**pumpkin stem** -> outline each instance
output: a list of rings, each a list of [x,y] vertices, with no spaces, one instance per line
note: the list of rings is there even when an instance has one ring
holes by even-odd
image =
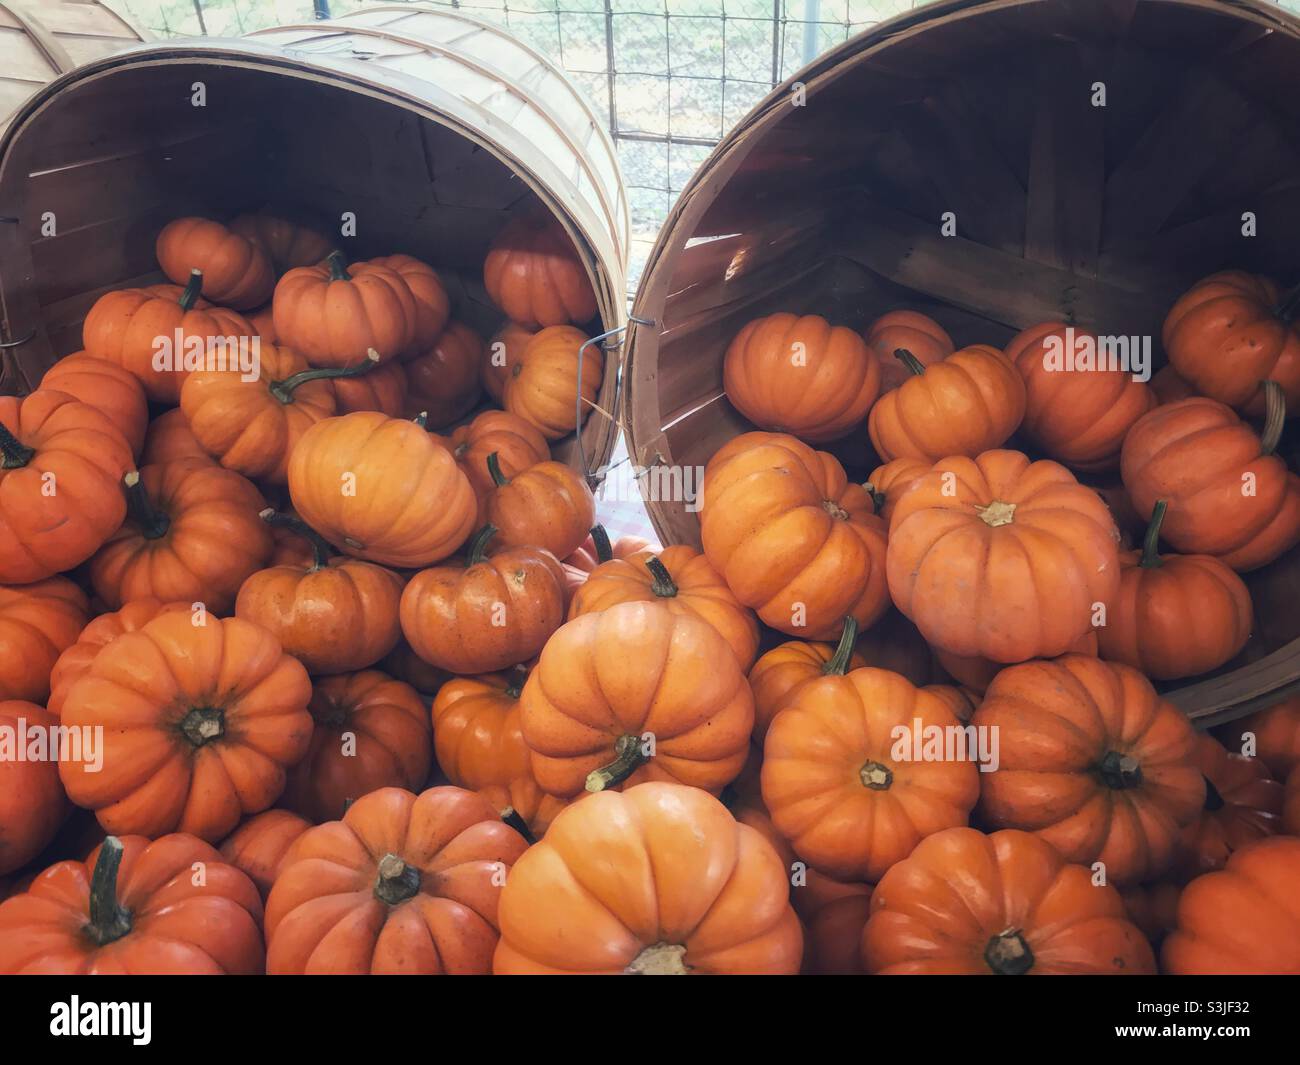
[[[1261,382],[1265,390],[1266,406],[1265,424],[1261,439],[1261,456],[1268,456],[1274,453],[1280,441],[1286,417],[1286,407],[1285,394],[1280,384],[1272,379]]]
[[[676,597],[678,593],[678,588],[667,568],[656,555],[645,559],[644,565],[653,577],[651,588],[653,594],[658,598],[669,598]]]
[[[487,556],[486,551],[487,545],[491,538],[500,531],[497,527],[489,523],[476,533],[470,544],[467,563],[470,566],[484,562]]]
[[[851,615],[845,617],[843,629],[839,642],[833,655],[822,667],[822,674],[829,676],[841,676],[846,673],[858,634],[858,624],[855,617]]]
[[[893,780],[892,770],[880,762],[869,761],[863,765],[859,772],[861,782],[863,786],[876,791],[886,791],[891,787]]]
[[[163,537],[170,527],[170,519],[168,515],[155,507],[143,484],[138,470],[131,470],[123,477],[127,501],[129,519],[138,526],[145,539],[154,540]]]
[[[590,529],[598,564],[610,561],[614,558],[611,542],[607,532],[602,525],[598,524]]]
[[[315,380],[352,378],[362,376],[379,366],[380,355],[372,348],[367,351],[366,359],[359,363],[349,367],[339,368],[315,368],[299,372],[284,380],[272,382],[268,387],[271,394],[284,405],[294,402],[293,392],[302,385]]]
[[[421,879],[419,870],[407,864],[399,855],[387,853],[378,862],[378,875],[373,891],[374,897],[391,906],[397,905],[413,897],[419,892]]]
[[[501,820],[521,835],[530,846],[538,842],[524,819],[513,807],[508,806],[501,813]]]
[[[687,975],[690,967],[685,964],[684,958],[686,946],[661,942],[643,949],[624,970],[625,975]]]
[[[925,366],[907,349],[900,348],[895,350],[894,356],[902,362],[912,375],[919,376],[923,375],[925,371]]]
[[[414,424],[423,429],[428,429],[428,415],[427,411],[421,411],[413,420]]]
[[[1276,317],[1289,322],[1300,308],[1300,284],[1296,285],[1282,294],[1273,312]]]
[[[348,281],[352,279],[347,267],[347,261],[343,253],[336,249],[327,256],[326,263],[329,269],[331,281]]]
[[[1114,790],[1122,790],[1142,786],[1143,776],[1140,763],[1130,755],[1120,753],[1112,750],[1107,752],[1099,764],[1099,770],[1103,783]]]
[[[1204,809],[1211,812],[1217,811],[1223,808],[1226,804],[1220,792],[1208,776],[1203,776],[1206,790],[1206,797],[1204,805]]]
[[[182,310],[187,312],[192,310],[200,295],[203,282],[203,273],[196,268],[191,271],[191,275],[188,282],[179,298],[178,303]]]
[[[298,518],[280,513],[269,507],[259,512],[259,517],[269,525],[286,528],[307,540],[313,549],[314,560],[310,571],[314,572],[325,567],[332,553],[332,549],[322,536]]]
[[[505,690],[507,697],[517,701],[521,696],[523,688],[527,680],[529,672],[527,667],[521,664],[512,667],[507,675],[508,679]]]
[[[1158,550],[1159,533],[1166,514],[1167,504],[1166,500],[1158,500],[1155,504],[1150,522],[1145,533],[1141,558],[1139,564],[1143,568],[1155,568],[1162,565]]]
[[[1016,504],[995,500],[986,506],[975,505],[974,509],[980,518],[988,525],[995,528],[1013,523]]]
[[[499,463],[499,457],[497,452],[493,452],[488,457],[486,461],[489,474],[495,486],[504,486],[510,483],[509,479],[504,476]]]
[[[100,947],[126,936],[132,929],[131,913],[120,904],[117,895],[117,880],[124,849],[121,839],[111,835],[106,837],[101,847],[92,874],[89,901],[89,922],[85,927],[86,934]]]
[[[194,747],[198,748],[221,738],[225,733],[224,711],[218,708],[208,707],[196,707],[189,710],[180,723],[180,730]]]
[[[589,792],[599,792],[618,785],[625,780],[646,761],[646,756],[641,753],[641,738],[631,734],[623,734],[616,740],[614,748],[616,758],[605,766],[592,771],[588,776],[585,783],[585,790]]]
[[[0,463],[0,469],[15,469],[27,466],[36,453],[35,449],[25,446],[17,438],[6,426],[0,423],[0,453],[3,457]]]
[[[880,514],[887,500],[886,494],[878,489],[870,482],[865,482],[863,487],[871,499],[874,513],[878,515]]]
[[[995,975],[1022,975],[1029,972],[1035,964],[1035,958],[1020,929],[1008,929],[990,938],[984,953],[985,960]]]

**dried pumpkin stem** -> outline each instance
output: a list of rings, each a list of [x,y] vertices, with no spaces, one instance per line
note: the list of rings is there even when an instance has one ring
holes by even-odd
[[[466,563],[471,566],[484,562],[487,557],[486,551],[488,543],[499,531],[497,527],[489,523],[476,533],[470,544]]]
[[[975,505],[974,508],[978,516],[988,525],[995,528],[1013,523],[1016,504],[998,500],[994,500],[985,506]]]
[[[1112,750],[1107,752],[1101,761],[1098,768],[1103,782],[1109,787],[1116,790],[1121,790],[1142,786],[1143,776],[1141,766],[1138,760],[1129,755]]]
[[[689,969],[684,960],[686,946],[661,942],[643,949],[623,971],[628,975],[685,975],[689,973]]]
[[[882,492],[872,482],[864,482],[863,487],[871,499],[873,508],[873,513],[880,514],[887,500],[886,493]]]
[[[892,770],[883,764],[875,761],[869,761],[863,765],[859,772],[860,780],[863,786],[873,791],[888,791],[892,785],[893,779]]]
[[[493,452],[488,457],[486,461],[488,472],[495,486],[504,486],[510,483],[509,479],[505,477],[499,463],[499,456],[497,452]]]
[[[607,532],[602,525],[597,524],[590,529],[598,563],[604,563],[612,560],[614,556],[611,542]]]
[[[990,938],[984,953],[985,960],[995,975],[1022,975],[1029,972],[1035,964],[1035,958],[1020,929],[1008,929]]]
[[[15,469],[27,466],[36,453],[35,449],[26,446],[4,425],[0,423],[0,453],[3,457],[0,461],[0,468],[7,469]]]
[[[895,349],[894,357],[900,360],[912,375],[921,376],[925,373],[925,365],[909,351],[903,348]]]
[[[1286,406],[1285,393],[1278,381],[1266,380],[1261,383],[1265,391],[1266,409],[1264,430],[1261,435],[1261,456],[1268,456],[1274,453],[1280,441],[1286,419]]]
[[[86,934],[100,947],[128,935],[132,928],[131,913],[119,903],[117,895],[117,881],[124,848],[119,838],[109,835],[101,846],[92,874],[88,909],[89,922],[85,927]]]
[[[416,417],[412,419],[415,425],[423,429],[428,429],[428,411],[421,411]]]
[[[399,855],[388,853],[381,858],[378,864],[378,874],[373,892],[376,898],[389,905],[397,905],[415,896],[419,891],[421,878],[419,870],[407,864]]]
[[[201,271],[193,268],[189,280],[178,301],[182,310],[187,312],[192,310],[199,298],[203,283],[203,275]]]
[[[841,676],[846,673],[856,641],[858,633],[858,624],[855,617],[849,615],[844,618],[843,628],[839,642],[834,653],[822,668],[822,674],[829,676]]]
[[[652,577],[651,592],[658,598],[672,598],[677,596],[679,590],[670,573],[658,556],[646,558],[644,564]]]
[[[342,252],[336,249],[326,257],[326,263],[329,269],[331,281],[348,281],[353,280],[348,270],[346,258]]]
[[[1139,565],[1143,568],[1155,568],[1163,564],[1158,551],[1159,535],[1167,509],[1167,502],[1159,499],[1155,504],[1152,515],[1145,534],[1142,553]]]
[[[641,742],[638,736],[623,733],[617,740],[614,747],[615,757],[613,761],[589,774],[585,783],[585,790],[589,792],[599,792],[618,785],[626,779],[647,760],[641,749]]]
[[[284,380],[272,382],[268,387],[271,394],[283,404],[293,403],[294,397],[293,393],[298,387],[316,380],[334,380],[364,376],[376,368],[380,362],[380,355],[373,348],[368,350],[366,359],[359,363],[349,367],[339,368],[315,368],[297,373]]]
[[[519,833],[530,846],[536,843],[536,839],[524,818],[512,807],[506,807],[501,813],[501,820]]]
[[[213,707],[195,707],[190,709],[180,723],[180,730],[194,747],[202,747],[223,737],[225,733],[224,710]]]
[[[167,533],[170,527],[170,519],[168,515],[155,507],[142,482],[139,471],[131,470],[124,476],[123,481],[127,502],[129,519],[138,526],[144,538],[150,540],[159,539]]]
[[[298,518],[280,513],[271,508],[266,508],[259,513],[259,517],[266,523],[275,527],[285,528],[307,540],[312,547],[314,559],[312,568],[313,572],[324,568],[332,554],[332,549],[322,536]]]

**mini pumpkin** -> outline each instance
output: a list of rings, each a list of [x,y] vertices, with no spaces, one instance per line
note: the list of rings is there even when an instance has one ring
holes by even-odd
[[[531,845],[544,836],[556,816],[570,804],[568,800],[546,794],[529,774],[514,778],[506,784],[490,785],[477,791],[500,813],[502,820],[516,830]]]
[[[1150,382],[1150,387],[1155,394],[1159,404],[1167,404],[1196,395],[1196,390],[1182,378],[1171,365],[1166,365],[1154,374]]]
[[[404,401],[406,414],[411,417],[424,413],[428,425],[434,427],[445,426],[460,419],[474,407],[481,395],[479,371],[483,348],[482,338],[470,327],[459,321],[453,321],[427,346],[422,348],[403,365],[407,380],[407,393]]]
[[[51,673],[60,655],[75,642],[89,618],[89,606],[83,592],[73,582],[61,577],[52,577],[36,583],[20,586],[0,586],[0,700],[22,700],[44,704],[51,691]]]
[[[486,409],[467,424],[457,427],[452,433],[447,442],[459,466],[470,482],[481,502],[496,484],[486,464],[489,457],[495,453],[503,476],[509,480],[532,466],[550,460],[550,451],[545,437],[531,424],[504,411]]]
[[[372,365],[355,376],[349,374],[333,379],[333,384],[338,414],[345,414],[360,411],[379,411],[393,418],[402,416],[407,390],[407,379],[405,367],[399,361],[394,360],[377,366]],[[359,361],[348,369],[354,369],[362,365]]]
[[[312,828],[296,841],[273,886],[266,907],[267,969],[268,974],[407,975],[471,975],[488,973],[498,937],[498,899],[527,843],[480,796],[447,785],[415,794],[393,786],[372,791],[351,805],[342,819]]]
[[[746,433],[732,439],[715,454],[705,469],[701,517],[703,551],[741,604],[754,609],[765,624],[790,635],[817,640],[838,638],[845,615],[852,614],[862,630],[870,626],[889,607],[884,575],[885,525],[872,511],[871,499],[860,485],[849,483],[837,459],[784,434]]]
[[[494,486],[483,499],[483,512],[487,521],[499,530],[499,543],[504,546],[534,546],[544,548],[558,559],[568,556],[582,543],[594,522],[595,506],[594,497],[581,475],[564,463],[549,461],[533,464],[511,478],[501,468],[499,454],[489,454],[486,465]]]
[[[414,358],[428,352],[449,325],[450,300],[438,274],[429,265],[409,255],[396,254],[370,260],[370,264],[393,270],[405,281],[415,300],[415,314],[411,341],[402,358]]]
[[[871,496],[876,513],[888,524],[898,499],[915,481],[931,470],[933,463],[917,458],[900,458],[884,464],[872,471],[863,487]]]
[[[603,526],[595,525],[581,545],[571,554],[563,559],[563,563],[589,575],[600,564],[615,559],[625,560],[645,550],[658,551],[662,548],[639,536],[621,536],[616,542],[612,542]]]
[[[862,664],[889,670],[905,677],[917,687],[925,687],[945,678],[938,665],[936,652],[927,644],[914,624],[892,607],[884,616],[865,633],[860,633],[856,648],[863,660]]]
[[[994,678],[1008,664],[976,656],[960,656],[936,648],[932,655],[940,668],[963,687],[979,694],[984,693]],[[1091,629],[1068,649],[1066,653],[1098,657],[1098,642],[1097,629]]]
[[[491,338],[485,350],[480,375],[483,388],[497,404],[502,402],[506,380],[526,345],[537,333],[537,329],[524,326],[508,320]]]
[[[533,774],[544,791],[563,797],[649,780],[673,780],[716,792],[737,776],[745,762],[753,723],[753,696],[724,638],[709,624],[656,603],[631,602],[574,619],[559,628],[548,641],[520,696],[523,737],[532,752]]]
[[[1187,879],[1224,867],[1231,854],[1248,844],[1280,832],[1285,787],[1270,776],[1266,767],[1257,759],[1231,753],[1212,736],[1202,734],[1197,737],[1196,758],[1205,781],[1206,797],[1200,816],[1185,828],[1180,842],[1177,871]]]
[[[731,404],[760,429],[787,433],[812,443],[840,438],[862,423],[880,391],[880,366],[860,337],[847,327],[833,325],[818,315],[800,316],[782,312],[749,321],[732,340],[723,359],[723,387]]]
[[[5,745],[10,748],[0,760],[0,876],[12,873],[37,857],[55,837],[68,812],[68,804],[58,773],[57,752],[49,749],[49,740],[40,741],[44,750],[31,750],[33,737],[53,737],[59,721],[55,716],[32,702],[5,698],[0,700],[0,726],[11,738]]]
[[[161,270],[174,284],[185,285],[195,271],[203,275],[202,295],[213,302],[244,310],[258,307],[270,298],[275,280],[273,267],[265,251],[246,237],[218,222],[200,217],[184,217],[168,223],[157,236],[155,250]]]
[[[1038,975],[1071,974],[1154,975],[1156,962],[1144,935],[1129,920],[1120,893],[1108,883],[1096,884],[1091,869],[1071,862],[1034,834],[1009,830],[986,834],[959,826],[926,837],[908,857],[889,870],[871,894],[871,915],[860,936],[865,971],[882,975]]]
[[[158,465],[181,460],[193,460],[204,464],[215,465],[214,461],[190,430],[186,416],[180,408],[172,408],[159,415],[150,423],[146,436],[140,465]]]
[[[288,810],[274,808],[250,817],[222,842],[219,849],[222,857],[227,863],[244,873],[255,885],[264,904],[279,870],[293,843],[311,827],[311,822]]]
[[[61,392],[102,411],[123,434],[135,455],[139,455],[143,446],[148,422],[148,403],[143,387],[135,376],[117,363],[91,356],[82,351],[61,358],[44,374],[39,387]]]
[[[864,667],[868,663],[853,650],[858,626],[849,617],[838,645],[817,642],[789,641],[781,644],[761,656],[749,671],[748,678],[754,697],[755,707],[754,742],[761,745],[772,722],[791,694],[805,683],[826,675],[842,675],[850,670]]]
[[[585,267],[573,243],[556,219],[538,207],[518,215],[501,230],[493,241],[484,262],[484,284],[490,298],[511,320],[525,325],[544,326],[587,323],[597,311],[595,294]]]
[[[898,349],[906,349],[922,366],[929,366],[942,361],[954,352],[953,340],[938,322],[923,314],[906,310],[888,312],[873,322],[864,333],[865,341],[881,368],[881,394],[897,388],[911,377],[909,370],[894,354]]]
[[[1205,800],[1205,785],[1196,760],[1196,735],[1182,712],[1159,697],[1145,677],[1129,667],[1071,653],[1052,661],[1036,661],[1007,667],[994,678],[972,720],[978,730],[995,729],[999,739],[999,765],[995,771],[981,774],[980,816],[992,827],[1030,830],[1055,847],[1068,862],[1103,863],[1108,882],[1127,884],[1159,877],[1173,862],[1180,833],[1199,815]]]
[[[497,528],[489,523],[473,538],[465,565],[445,565],[420,572],[411,578],[401,595],[400,614],[402,633],[417,655],[434,666],[458,674],[482,673],[505,668],[533,658],[564,619],[564,575],[553,554],[537,547],[507,547],[488,556],[488,543],[496,536]]]
[[[24,584],[40,581],[78,565],[95,552],[121,523],[127,508],[120,487],[121,478],[135,464],[126,438],[104,413],[60,392],[39,389],[24,399],[0,396],[0,543],[0,584]]]
[[[310,225],[304,224],[275,210],[260,210],[239,215],[231,221],[229,228],[234,233],[242,237],[261,250],[271,262],[274,273],[278,276],[294,268],[314,265],[322,261],[331,251],[331,242],[322,232]]]
[[[885,393],[872,408],[867,426],[873,446],[884,463],[900,458],[917,458],[933,462],[957,455],[974,456],[1004,443],[1020,424],[1026,410],[1026,388],[1014,364],[1001,351],[986,345],[976,345],[959,350],[931,367],[925,367],[903,348],[895,353],[913,376],[893,391]]]
[[[589,795],[559,813],[542,840],[518,860],[502,893],[499,912],[501,935],[492,966],[496,974],[795,974],[799,968],[803,944],[799,921],[790,905],[787,873],[775,850],[755,829],[737,822],[721,803],[701,790],[665,782],[648,782],[623,792]]]
[[[1124,886],[1119,888],[1129,920],[1141,930],[1154,949],[1158,949],[1162,941],[1177,924],[1177,908],[1183,885],[1168,881],[1159,881],[1151,884]]]
[[[599,345],[591,345],[582,354],[579,368],[579,354],[588,337],[572,326],[552,326],[542,330],[529,340],[510,369],[503,388],[502,404],[506,410],[532,424],[549,440],[559,439],[571,432],[585,420],[596,399],[604,374],[604,355]]]
[[[1300,762],[1300,696],[1290,696],[1271,706],[1219,727],[1216,733],[1228,748],[1258,758],[1277,779],[1285,779]]]

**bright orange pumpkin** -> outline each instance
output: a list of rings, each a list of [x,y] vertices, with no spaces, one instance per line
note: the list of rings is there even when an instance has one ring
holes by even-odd
[[[761,745],[773,720],[794,692],[804,684],[822,676],[842,674],[868,665],[862,656],[853,650],[857,630],[856,623],[851,618],[846,620],[845,629],[838,646],[827,643],[796,641],[782,643],[759,658],[750,670],[748,676],[755,704],[754,742]]]
[[[273,808],[248,818],[228,837],[221,843],[219,850],[225,861],[245,874],[255,885],[264,904],[281,866],[292,845],[312,825],[309,821],[288,810]]]
[[[583,542],[594,522],[595,514],[594,498],[583,477],[565,463],[546,461],[532,465],[512,477],[506,475],[500,465],[499,455],[492,453],[485,464],[495,485],[484,497],[483,512],[487,521],[499,530],[498,544],[505,546],[534,546],[546,549],[558,559],[568,556]]]
[[[73,582],[61,577],[53,577],[32,584],[20,586],[0,586],[0,701],[19,700],[44,704],[50,694],[51,672],[61,654],[75,642],[89,618],[89,606],[85,595]]]
[[[511,319],[524,325],[549,326],[573,323],[584,324],[594,317],[597,309],[595,294],[586,269],[572,241],[555,218],[543,209],[534,207],[512,219],[493,240],[484,263],[484,282],[489,298]]]
[[[527,344],[537,333],[537,329],[526,327],[508,320],[492,337],[485,349],[480,375],[483,387],[497,404],[502,402],[506,380]]]
[[[37,857],[55,837],[68,812],[68,804],[59,776],[57,762],[48,745],[48,739],[42,741],[43,750],[32,750],[32,737],[50,737],[58,724],[58,718],[33,702],[0,698],[0,728],[13,737],[6,746],[12,747],[0,761],[0,876],[12,873]]]
[[[863,486],[872,498],[875,511],[888,525],[898,499],[915,481],[931,470],[932,462],[916,458],[900,458],[884,464],[874,469]]]
[[[404,403],[405,412],[410,418],[424,413],[429,427],[442,427],[458,420],[474,407],[481,395],[479,372],[483,349],[483,339],[470,327],[459,321],[451,321],[428,347],[422,348],[403,364],[407,380],[407,391]]]
[[[438,274],[429,265],[409,255],[397,254],[370,260],[371,265],[384,267],[397,273],[406,283],[415,301],[415,314],[411,340],[403,358],[416,357],[429,350],[448,326],[450,314],[450,300]]]
[[[643,551],[660,551],[660,546],[639,536],[622,536],[616,542],[612,542],[603,526],[595,525],[583,543],[571,554],[563,559],[563,563],[589,575],[599,564],[615,559],[625,560]]]
[[[1200,816],[1185,828],[1179,845],[1178,872],[1187,879],[1224,867],[1232,853],[1246,845],[1281,831],[1284,786],[1272,778],[1261,761],[1230,752],[1212,736],[1202,734],[1197,737],[1196,758],[1205,781],[1206,797]]]
[[[953,353],[954,345],[950,336],[937,322],[923,314],[911,311],[890,311],[874,321],[864,333],[864,340],[881,367],[881,394],[897,388],[911,376],[907,368],[893,354],[900,349],[908,350],[923,366],[935,365]]]
[[[549,440],[561,439],[584,421],[594,406],[604,374],[604,354],[599,344],[591,345],[582,355],[579,376],[579,353],[588,338],[582,331],[570,326],[553,326],[540,330],[523,348],[506,377],[502,398],[503,408],[533,425]]]
[[[550,451],[545,437],[531,424],[504,411],[485,410],[468,423],[454,429],[447,442],[459,466],[468,479],[481,503],[495,485],[487,465],[487,459],[495,453],[504,478],[510,479],[532,466],[550,460]]]
[[[41,379],[40,387],[61,392],[102,411],[125,436],[134,454],[139,455],[143,446],[148,422],[148,403],[143,387],[135,376],[117,363],[91,356],[82,351],[61,358]]]
[[[203,274],[202,295],[213,302],[242,310],[258,307],[270,298],[274,285],[275,277],[271,261],[261,247],[239,233],[216,221],[197,217],[185,217],[169,222],[156,238],[155,250],[161,270],[176,285],[185,285],[195,271]]]
[[[277,276],[297,267],[314,265],[322,261],[331,251],[332,245],[329,238],[311,225],[303,224],[274,210],[264,209],[256,212],[241,214],[231,221],[229,229],[262,250],[270,261],[274,272]]]

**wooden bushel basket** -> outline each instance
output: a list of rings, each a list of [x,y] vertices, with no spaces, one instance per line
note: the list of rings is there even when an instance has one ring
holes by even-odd
[[[1161,322],[1180,292],[1218,268],[1241,267],[1293,284],[1300,279],[1300,21],[1267,0],[953,0],[918,9],[858,35],[779,86],[719,145],[679,198],[651,255],[632,315],[655,324],[632,326],[627,358],[630,451],[638,468],[703,466],[723,442],[752,427],[725,401],[721,365],[728,342],[747,320],[779,310],[813,313],[859,330],[888,309],[917,309],[939,320],[959,347],[978,342],[1002,345],[1026,325],[1057,318],[1102,334],[1152,336],[1158,365]],[[1203,726],[1240,715],[1300,688],[1300,554],[1299,550],[1246,577],[1256,604],[1255,631],[1243,654],[1210,678],[1172,689],[1170,697]],[[664,543],[699,543],[699,517],[680,500],[647,503]],[[860,481],[874,465],[865,429],[833,449]],[[954,212],[958,236],[940,235],[944,212]],[[1281,446],[1295,470],[1295,430]],[[1243,235],[1246,212],[1252,212],[1257,236]],[[1104,87],[1105,106],[1093,105],[1097,87]]]
[[[594,111],[556,67],[503,30],[452,11],[404,4],[364,9],[339,20],[265,30],[243,39],[197,39],[145,46],[88,63],[44,88],[18,112],[0,146],[0,217],[0,256],[1,341],[10,344],[0,377],[0,393],[26,393],[57,358],[79,349],[82,318],[98,296],[111,289],[160,281],[153,241],[167,220],[191,213],[223,218],[268,204],[290,207],[336,227],[344,211],[356,215],[356,237],[338,239],[350,259],[402,251],[436,267],[451,295],[454,314],[488,337],[503,321],[482,287],[482,264],[490,242],[515,212],[543,204],[573,239],[595,288],[599,320],[589,324],[593,333],[617,329],[626,323],[625,269],[630,219],[613,143]],[[589,470],[605,465],[617,439],[619,348],[607,353],[605,379],[581,438]],[[572,436],[555,447],[556,455],[578,463]],[[56,235],[42,231],[52,217]]]

